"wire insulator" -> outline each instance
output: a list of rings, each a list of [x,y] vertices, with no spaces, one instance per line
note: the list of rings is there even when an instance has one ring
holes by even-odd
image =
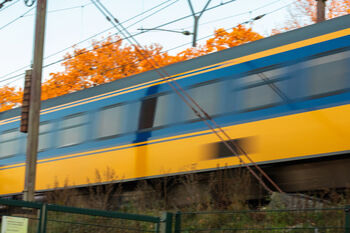
[[[34,5],[35,1],[36,0],[24,0],[24,4],[28,7],[30,7]]]

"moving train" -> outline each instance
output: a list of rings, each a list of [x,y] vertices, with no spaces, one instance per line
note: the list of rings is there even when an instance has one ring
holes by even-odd
[[[310,161],[324,164],[315,168],[327,175],[328,165],[334,164],[333,158],[342,159],[333,169],[330,180],[335,179],[340,171],[348,174],[345,164],[349,164],[347,156],[350,146],[350,15],[334,19],[186,61],[164,67],[169,79],[175,80],[215,121],[240,146],[247,152],[254,162],[268,168],[285,164],[297,169],[283,169],[300,181],[310,179],[305,172],[295,172]],[[232,154],[209,128],[191,110],[157,72],[153,70],[109,83],[48,100],[42,103],[36,185],[37,192],[67,185],[73,187],[84,187],[96,183],[96,172],[114,171],[113,175],[100,177],[99,182],[121,182],[196,172],[210,171],[226,167],[232,168],[242,165],[236,153]],[[26,134],[19,132],[20,108],[0,113],[0,196],[14,195],[22,193],[24,183]],[[278,184],[284,185],[280,177],[271,171]],[[336,186],[345,185],[346,180]]]

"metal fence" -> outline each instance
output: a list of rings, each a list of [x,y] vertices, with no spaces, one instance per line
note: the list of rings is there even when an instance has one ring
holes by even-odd
[[[0,215],[4,216],[23,217],[29,219],[28,224],[28,233],[60,233],[71,232],[75,233],[96,232],[107,233],[111,232],[115,233],[154,232],[158,232],[171,233],[172,219],[172,213],[166,213],[161,217],[157,217],[145,215],[128,214],[119,212],[105,211],[90,209],[77,208],[55,205],[21,201],[15,200],[0,199]]]
[[[275,233],[286,233],[290,232],[301,233],[350,233],[350,206],[338,208],[287,209],[269,210],[224,211],[196,212],[178,212],[175,214],[174,233],[191,233],[196,232],[200,233],[215,232],[260,233],[274,232]]]
[[[106,233],[112,232],[116,233],[151,232],[169,233],[173,232],[178,233],[191,233],[195,232],[202,233],[213,232],[262,233],[270,232],[283,233],[293,232],[297,233],[301,232],[312,233],[350,233],[350,206],[335,208],[324,208],[260,210],[226,211],[188,212],[178,212],[174,215],[168,212],[164,212],[163,216],[159,217],[144,215],[140,215],[117,212],[78,208],[47,204],[4,199],[0,199],[0,216],[7,216],[22,217],[28,219],[28,233],[83,233],[87,232]]]

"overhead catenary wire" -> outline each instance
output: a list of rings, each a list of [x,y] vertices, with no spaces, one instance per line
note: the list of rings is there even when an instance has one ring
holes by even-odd
[[[283,0],[277,0],[272,2],[271,2],[267,4],[261,6],[251,10],[239,13],[229,16],[228,16],[221,18],[204,22],[199,24],[200,26],[212,23],[217,22],[228,19],[237,17],[243,15],[250,14],[254,12],[267,7],[275,4],[282,1]],[[190,28],[192,27],[186,27],[186,29]],[[291,4],[286,4],[289,5]],[[286,7],[285,5],[284,7]]]
[[[31,8],[27,11],[18,17],[14,19],[6,24],[0,27],[0,31],[1,30],[15,22],[23,17],[35,8],[33,7]]]
[[[163,2],[162,3],[148,9],[124,21],[123,23],[126,23],[143,15],[147,13],[151,13],[130,25],[127,27],[130,27],[150,17],[167,8],[180,0],[168,0]],[[47,56],[43,59],[45,60],[56,55],[61,53],[67,50],[72,48],[72,47],[85,42],[91,39],[114,28],[115,27],[111,27],[109,28],[104,30],[79,42],[72,45],[54,53]],[[17,75],[9,78],[3,79],[6,77],[21,70],[28,68],[31,65],[27,65],[17,69],[0,77],[0,83],[17,77]],[[60,59],[54,62],[53,62],[48,65],[44,66],[44,68],[58,63],[66,60],[68,59]],[[160,7],[163,7],[159,9],[155,11],[154,10]],[[114,43],[120,42],[118,41],[120,40],[113,42]],[[111,44],[106,45],[107,46]]]
[[[87,4],[76,6],[65,8],[52,10],[47,12],[48,13],[54,13],[59,12],[66,11],[74,9],[78,9],[78,8],[80,9],[87,6],[91,5],[93,3],[87,3]],[[30,15],[26,15],[25,17],[32,16],[34,16],[34,14],[28,14]]]
[[[272,11],[268,12],[264,14],[263,13],[264,17],[270,15],[270,14],[280,10],[287,7],[292,4],[296,2],[294,0],[293,2],[283,6],[283,7],[278,8]],[[187,42],[180,45],[178,45],[165,51],[166,52],[168,52],[188,45],[192,43],[193,42]],[[224,29],[227,30],[237,27],[239,25],[245,24],[249,22],[252,22],[254,18],[252,18],[248,20],[238,24],[235,26],[234,26]],[[208,38],[214,35],[215,34],[211,33],[198,39],[197,41],[200,41]],[[256,20],[254,21],[259,20],[263,17],[259,17],[258,19],[254,19]]]
[[[179,96],[192,110],[217,136],[232,153],[232,154],[236,155],[240,162],[246,166],[251,173],[260,183],[268,192],[273,192],[265,183],[259,175],[254,172],[252,168],[247,164],[244,161],[231,145],[219,134],[219,132],[223,134],[237,149],[239,149],[250,162],[274,187],[278,192],[283,193],[283,192],[275,182],[261,169],[235,141],[231,139],[229,135],[212,119],[210,115],[205,112],[191,96],[178,84],[176,80],[172,79],[163,68],[159,66],[155,60],[151,58],[152,62],[150,61],[149,56],[145,55],[140,49],[142,47],[138,42],[123,26],[109,11],[99,0],[91,0],[99,11],[105,16],[108,21],[112,23],[123,37],[129,37],[128,40],[141,55],[155,68],[158,73],[169,85]],[[214,126],[214,127],[209,123],[211,122]],[[118,24],[121,28],[119,30]],[[125,35],[127,32],[128,36]],[[133,42],[136,44],[134,46]]]
[[[0,12],[14,5],[20,1],[21,0],[17,0],[11,3],[12,4],[6,5],[4,8],[4,4],[7,2],[9,1],[5,1],[0,4]]]
[[[152,29],[155,29],[160,28],[174,23],[177,22],[181,21],[190,17],[192,17],[192,13],[188,15],[157,26]],[[150,11],[172,0],[168,0],[150,9],[140,13],[140,14],[133,17],[123,22],[124,23],[125,23],[133,19]],[[224,2],[207,8],[206,11],[212,10],[230,3],[235,1],[237,0],[229,0],[231,1]],[[87,41],[88,40],[93,38],[98,35],[103,33],[115,27],[111,27],[107,29],[88,38],[73,45],[77,45]],[[64,61],[69,59],[71,58],[64,58],[56,61],[52,62],[49,64],[44,66],[43,68],[45,68]],[[43,59],[46,59],[53,56],[58,54],[68,49],[72,49],[72,46],[70,46],[66,48],[48,56]],[[96,48],[97,49],[110,45],[112,43],[117,43],[121,40],[117,40],[117,41],[112,42]],[[2,81],[2,79],[15,72],[11,72],[11,73],[4,75],[0,77],[0,84]],[[136,33],[132,36],[137,36],[147,32],[145,31],[141,31],[143,32]],[[79,56],[85,53],[84,51],[84,53],[80,53],[72,57],[74,57]],[[92,49],[87,51],[85,52],[88,52],[96,49]],[[154,15],[154,13],[153,12],[150,16]],[[200,12],[196,12],[195,14],[199,13]],[[8,80],[7,78],[6,81]]]
[[[174,1],[156,11],[151,13],[151,14],[144,17],[130,25],[128,27],[134,26],[135,24],[140,22],[152,16],[170,6],[179,1],[180,0],[174,0],[176,1],[170,0],[169,0],[162,3],[143,12],[128,19],[123,22],[124,23],[128,22],[138,17],[155,9],[170,1]],[[51,54],[44,58],[45,59],[49,58],[65,51],[72,48],[72,47],[85,42],[91,39],[114,28],[115,27],[111,27],[109,28],[104,30],[77,43],[76,43],[73,45],[65,48],[52,54]]]
[[[46,68],[59,63],[70,59],[84,54],[104,47],[112,44],[120,42],[122,39],[117,39],[119,40],[114,41],[83,52],[77,54],[68,58],[64,58],[60,59],[48,64],[44,65],[43,68]],[[15,73],[28,67],[30,66],[28,65],[27,65],[0,77],[0,83],[13,79],[15,79],[16,80],[7,83],[6,85],[10,84],[18,80],[18,76],[22,75],[22,79],[23,78],[25,73],[18,74],[20,75],[15,75],[5,79],[1,79],[6,77],[11,74]],[[191,44],[193,42],[187,42],[169,49],[162,52],[159,54],[162,54]],[[284,6],[264,14],[266,16],[277,11],[282,9],[294,3],[294,2],[291,3]],[[214,35],[213,33],[200,38],[196,41],[200,41],[208,38]],[[108,72],[118,68],[120,68],[120,66],[116,66],[116,67],[109,69],[104,72]],[[244,22],[236,25],[229,28],[224,29],[228,30],[246,22],[248,21]],[[132,35],[132,36],[136,36],[141,34],[144,32],[140,32]],[[55,54],[53,54],[46,57],[44,58],[46,59]],[[126,22],[132,20],[130,19],[127,20],[123,22]],[[249,22],[253,20],[253,18],[250,20],[248,20]],[[256,17],[255,18],[255,20],[259,20]],[[161,27],[163,25],[161,25],[157,27]],[[114,28],[114,26],[110,27]],[[283,97],[283,99],[287,99],[285,98]],[[110,30],[110,28],[109,29],[106,30]]]
[[[114,28],[113,26],[111,27],[106,29],[84,40],[74,44],[75,45],[70,46],[46,57],[45,58],[45,59],[51,57],[60,53],[66,50],[70,49],[74,46],[82,43],[88,41],[88,40],[93,38]],[[157,29],[177,22],[181,21],[190,17],[192,17],[192,14],[185,16],[171,21],[157,26],[152,29]],[[132,24],[127,26],[127,28],[131,27],[147,18],[170,6],[179,0],[175,0],[175,1],[151,14]],[[158,5],[131,18],[127,20],[122,22],[123,24],[127,22],[156,8],[172,0],[168,0]],[[206,9],[206,11],[211,10],[224,5],[232,2],[237,0],[230,0],[230,1],[222,3]],[[142,34],[146,32],[145,31],[141,31],[143,32],[136,33],[132,36],[137,36]],[[113,42],[114,43],[120,42],[118,41],[120,40]],[[109,44],[105,45],[108,46]],[[197,11],[196,14],[198,13]],[[0,79],[2,78],[1,76]]]

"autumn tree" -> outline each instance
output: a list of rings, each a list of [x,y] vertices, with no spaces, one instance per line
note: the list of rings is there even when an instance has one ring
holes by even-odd
[[[20,104],[22,100],[22,92],[21,90],[17,91],[16,90],[14,87],[5,86],[0,88],[0,111],[5,111],[20,105]]]
[[[316,9],[317,1],[315,0],[297,0],[292,6],[289,10],[289,15],[287,20],[282,27],[278,28],[272,30],[272,34],[280,33],[286,31],[302,27],[316,22],[317,17],[317,13]],[[350,0],[326,0],[326,19],[330,19],[344,15],[350,14]]]
[[[205,45],[194,48],[187,49],[173,56],[163,51],[162,46],[155,44],[148,46],[142,48],[128,45],[123,45],[123,41],[118,37],[111,37],[104,41],[100,42],[93,42],[93,50],[81,49],[75,49],[73,53],[66,56],[67,61],[63,62],[65,69],[63,72],[52,73],[50,79],[43,84],[43,90],[42,99],[47,99],[65,94],[125,77],[150,70],[177,62],[194,58],[206,54],[260,39],[263,37],[245,26],[240,25],[229,32],[223,29],[215,30],[214,37],[207,40]]]
[[[240,25],[231,31],[227,31],[223,29],[216,30],[213,38],[208,39],[204,45],[193,48],[189,48],[175,55],[170,55],[166,52],[164,52],[162,46],[155,44],[148,46],[142,48],[124,44],[120,37],[110,37],[105,40],[92,42],[92,49],[81,48],[75,48],[73,53],[66,55],[63,63],[64,71],[50,74],[51,78],[44,82],[42,86],[42,99],[44,100],[73,92],[105,83],[150,70],[177,62],[186,60],[246,43],[263,38],[259,34],[244,26]],[[18,105],[21,100],[21,92],[16,92],[14,88],[4,87],[0,99],[0,106],[2,110],[6,110]]]

